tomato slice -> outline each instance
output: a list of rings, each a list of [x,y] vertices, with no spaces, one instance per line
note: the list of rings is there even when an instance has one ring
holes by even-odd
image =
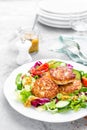
[[[87,78],[86,77],[82,77],[82,83],[86,88],[87,86]]]
[[[38,70],[42,70],[49,69],[49,65],[46,63],[42,64],[36,69]]]
[[[39,75],[43,74],[43,73],[48,71],[49,69],[49,65],[46,63],[42,64],[37,68],[35,68],[33,67],[30,71],[30,73],[34,75]]]

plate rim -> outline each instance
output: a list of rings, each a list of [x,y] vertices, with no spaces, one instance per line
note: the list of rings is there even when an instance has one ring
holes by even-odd
[[[67,15],[57,14],[53,14],[45,11],[41,9],[39,9],[38,12],[39,15],[43,17],[45,17],[49,19],[54,19],[52,20],[56,19],[54,20],[59,20],[62,21],[60,20],[66,21],[70,21],[70,18],[71,14]],[[72,15],[73,20],[77,20],[76,19],[78,20],[85,19],[87,18],[87,11],[85,11],[81,16],[81,14],[77,16]]]
[[[49,23],[39,18],[38,21],[44,25],[51,27],[58,28],[71,28],[71,26],[69,25],[61,25]]]

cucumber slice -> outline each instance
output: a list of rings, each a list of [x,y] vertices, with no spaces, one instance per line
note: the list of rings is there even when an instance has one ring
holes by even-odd
[[[57,108],[63,108],[69,105],[70,102],[68,101],[59,101],[56,105]]]
[[[22,86],[23,88],[22,83],[21,75],[23,74],[19,73],[16,78],[15,82],[18,90],[22,90]]]
[[[79,71],[74,69],[73,68],[73,72],[76,76],[76,79],[81,80],[81,75]]]

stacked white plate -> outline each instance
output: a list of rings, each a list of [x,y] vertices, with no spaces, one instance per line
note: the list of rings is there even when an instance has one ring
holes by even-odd
[[[74,21],[79,20],[83,21],[82,20],[84,21],[87,20],[87,0],[42,0],[41,2],[40,0],[39,6],[39,10],[38,12],[39,16],[39,20],[38,18],[39,22],[41,22],[43,24],[54,27],[63,28],[71,28],[71,23]]]

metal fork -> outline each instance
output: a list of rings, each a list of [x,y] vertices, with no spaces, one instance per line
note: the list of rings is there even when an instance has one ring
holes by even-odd
[[[82,64],[84,64],[86,67],[87,63],[87,62],[79,57],[79,56],[70,51],[70,50],[67,49],[63,51],[65,51],[65,52],[70,58],[71,59],[76,62]]]
[[[76,53],[80,56],[82,56],[80,57],[87,60],[87,57],[85,53],[81,52],[80,47],[80,46],[77,42],[73,41],[75,44],[73,44],[77,46],[76,51]]]
[[[64,40],[61,35],[59,38],[62,43],[64,43],[64,46],[66,43],[67,48],[68,46],[70,50],[77,55],[82,59],[86,59],[87,61],[87,57],[85,53],[81,52],[80,47],[80,46],[77,42],[72,39],[66,39]]]
[[[65,46],[59,49],[52,50],[50,51],[60,52],[58,53],[63,53],[69,56],[71,60],[73,60],[75,62],[82,64],[87,65],[87,62],[79,57],[79,56],[68,49],[67,46]]]
[[[87,60],[87,57],[83,55],[83,53],[75,46],[70,46],[66,48],[72,52],[72,53],[76,54],[79,58],[83,60]]]

